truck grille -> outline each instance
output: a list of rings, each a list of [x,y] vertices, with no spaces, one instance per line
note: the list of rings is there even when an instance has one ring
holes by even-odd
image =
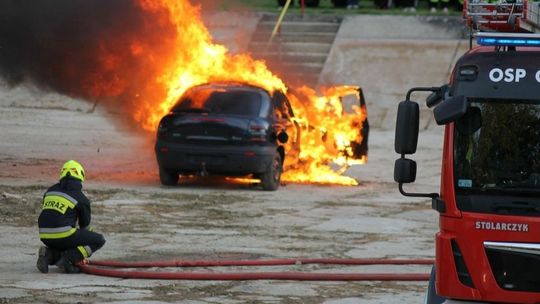
[[[503,289],[513,291],[536,292],[540,292],[540,244],[515,243],[495,242],[483,242],[491,268],[498,285]]]

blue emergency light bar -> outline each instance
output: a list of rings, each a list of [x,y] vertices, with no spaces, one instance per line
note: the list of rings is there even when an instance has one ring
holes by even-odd
[[[519,46],[536,47],[540,47],[540,34],[516,33],[512,33],[480,32],[475,35],[478,44],[482,46]]]

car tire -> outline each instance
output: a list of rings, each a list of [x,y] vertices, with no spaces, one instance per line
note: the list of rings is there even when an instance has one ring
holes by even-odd
[[[179,175],[178,172],[168,169],[160,167],[159,170],[159,175],[161,184],[167,186],[172,186],[177,185],[179,179]]]
[[[268,168],[266,172],[265,172],[260,175],[261,183],[263,190],[269,191],[273,191],[277,190],[280,184],[282,169],[282,160],[280,154],[276,151],[272,161]]]

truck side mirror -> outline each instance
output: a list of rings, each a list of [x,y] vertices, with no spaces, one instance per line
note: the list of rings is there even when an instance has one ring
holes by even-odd
[[[415,161],[410,159],[404,158],[400,158],[395,161],[394,170],[394,180],[399,183],[411,183],[415,181],[417,169],[417,165]]]
[[[416,152],[418,139],[419,127],[419,104],[413,101],[403,101],[399,103],[397,115],[395,138],[395,152],[399,154],[413,154]]]
[[[419,103],[410,100],[410,97],[413,92],[438,92],[426,101],[433,106],[440,102],[444,103],[444,96],[446,96],[447,89],[444,85],[440,87],[419,87],[411,88],[407,93],[406,100],[399,103],[397,116],[395,138],[395,151],[402,156],[394,162],[394,179],[399,185],[399,190],[402,195],[414,197],[428,197],[435,199],[440,196],[436,193],[418,193],[406,192],[403,188],[403,183],[411,183],[415,181],[417,169],[417,163],[413,160],[405,158],[405,154],[414,154],[417,148],[419,132]],[[440,98],[437,94],[440,94]]]
[[[467,111],[467,99],[463,96],[456,96],[443,100],[434,110],[434,116],[436,121],[438,125],[443,125],[455,121],[464,115]]]

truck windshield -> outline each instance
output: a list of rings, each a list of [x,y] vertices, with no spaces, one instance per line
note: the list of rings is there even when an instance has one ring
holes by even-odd
[[[540,101],[524,100],[500,100],[472,99],[469,106],[467,113],[454,124],[454,157],[455,187],[457,195],[469,193],[483,193],[487,194],[504,193],[511,195],[522,193],[538,194],[540,190]]]

